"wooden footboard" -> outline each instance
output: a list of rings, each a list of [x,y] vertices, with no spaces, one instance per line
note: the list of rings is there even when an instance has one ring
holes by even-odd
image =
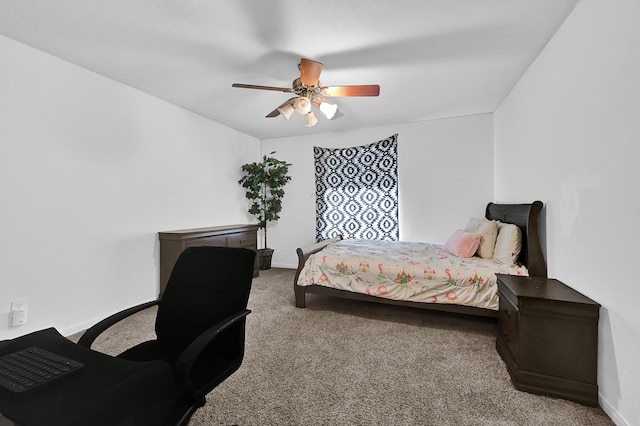
[[[296,307],[303,308],[305,307],[305,287],[297,285],[299,276],[309,256],[320,251],[329,244],[342,240],[342,235],[335,236],[336,237],[322,241],[307,247],[299,248],[296,250],[298,257],[298,265],[293,284],[294,285],[295,301]]]

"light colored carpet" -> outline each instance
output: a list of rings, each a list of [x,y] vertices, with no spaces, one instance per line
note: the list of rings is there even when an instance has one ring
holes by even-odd
[[[614,425],[602,410],[559,399],[516,391],[512,384],[504,364],[495,349],[496,320],[308,295],[306,309],[295,308],[292,285],[294,271],[287,269],[264,270],[254,281],[249,306],[253,311],[247,322],[246,356],[242,367],[209,395],[207,404],[195,413],[190,425],[581,425]],[[115,354],[130,345],[153,336],[154,309],[150,309],[115,327],[97,341],[92,348]]]

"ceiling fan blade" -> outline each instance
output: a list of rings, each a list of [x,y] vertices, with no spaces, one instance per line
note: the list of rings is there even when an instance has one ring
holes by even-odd
[[[334,86],[322,87],[321,92],[323,95],[331,97],[338,97],[361,96],[379,96],[380,86],[378,85],[356,85],[354,86]]]
[[[302,58],[299,65],[300,73],[300,81],[305,85],[310,86],[314,86],[318,85],[319,78],[323,67],[322,63],[303,58]]]
[[[293,104],[293,103],[297,97],[293,97],[286,101],[271,112],[267,115],[266,114],[266,118],[271,118],[276,117],[281,114],[280,113],[279,109],[280,109],[287,105],[288,104]]]
[[[293,88],[283,88],[279,87],[267,86],[254,85],[246,84],[234,83],[231,87],[240,88],[254,89],[267,90],[275,91],[288,92],[293,92]]]

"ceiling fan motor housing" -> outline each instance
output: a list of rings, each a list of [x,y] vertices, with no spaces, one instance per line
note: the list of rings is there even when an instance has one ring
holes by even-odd
[[[321,84],[318,80],[317,85],[313,86],[306,85],[301,82],[300,78],[297,78],[293,81],[292,86],[293,92],[300,96],[303,96],[313,100],[313,97],[320,94],[321,90]]]

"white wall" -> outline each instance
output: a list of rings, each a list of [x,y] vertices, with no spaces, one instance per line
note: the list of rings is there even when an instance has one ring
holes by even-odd
[[[637,357],[640,352],[640,288],[636,266],[639,253],[640,229],[637,225],[640,208],[638,157],[640,153],[640,3],[635,0],[582,0],[557,33],[495,114],[495,188],[497,201],[524,201],[537,197],[546,202],[547,256],[550,276],[557,278],[600,303],[598,378],[601,404],[617,424],[640,425],[640,364]]]
[[[0,339],[9,338],[52,325],[64,334],[72,333],[119,309],[156,298],[158,292],[159,256],[157,231],[248,222],[252,220],[245,212],[244,194],[238,184],[241,163],[257,160],[260,150],[260,141],[113,81],[0,36],[0,192],[3,196],[0,217]],[[9,326],[10,300],[28,297],[28,323],[19,327]]]
[[[262,140],[262,150],[265,155],[276,150],[275,157],[292,163],[291,171],[292,181],[286,186],[281,219],[268,227],[268,244],[274,249],[273,266],[296,267],[297,263],[296,248],[315,243],[315,183],[313,147],[346,147],[370,144],[398,133],[399,193],[400,239],[407,241],[421,241],[444,242],[455,229],[464,227],[470,216],[483,216],[487,202],[493,201],[493,127],[491,114],[479,115],[428,121],[318,135],[302,135],[298,137]]]

